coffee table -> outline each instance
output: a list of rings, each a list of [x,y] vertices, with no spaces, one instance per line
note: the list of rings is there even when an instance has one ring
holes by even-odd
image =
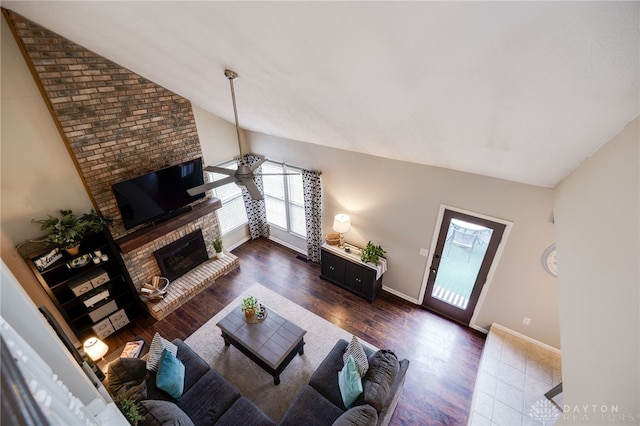
[[[239,306],[234,309],[217,324],[221,331],[226,346],[233,345],[259,366],[273,376],[275,385],[280,384],[280,374],[297,354],[304,355],[304,336],[307,332],[266,306],[267,314],[265,319],[257,323],[248,323]]]

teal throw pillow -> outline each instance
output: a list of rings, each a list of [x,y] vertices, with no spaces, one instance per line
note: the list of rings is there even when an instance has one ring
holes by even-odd
[[[160,389],[166,392],[175,399],[178,399],[182,396],[184,388],[185,370],[184,364],[173,354],[168,350],[164,348],[160,361],[156,379],[156,386]]]
[[[356,363],[352,355],[349,356],[342,370],[338,374],[338,379],[339,387],[344,405],[349,408],[363,391],[362,383]]]

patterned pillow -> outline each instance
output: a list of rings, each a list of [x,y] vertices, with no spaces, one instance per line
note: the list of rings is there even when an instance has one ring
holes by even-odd
[[[177,346],[163,338],[156,332],[149,348],[149,350],[146,367],[150,371],[157,372],[163,350],[166,349],[174,355],[177,355]]]
[[[353,336],[351,341],[347,347],[343,356],[343,361],[345,364],[350,354],[353,357],[358,368],[358,371],[361,378],[365,375],[369,367],[368,359],[366,354],[362,346],[356,336]]]

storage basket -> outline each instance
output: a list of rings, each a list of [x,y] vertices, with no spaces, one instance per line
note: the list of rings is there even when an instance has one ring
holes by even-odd
[[[338,245],[340,241],[340,235],[337,233],[328,233],[326,237],[326,242],[330,245]]]
[[[157,302],[163,299],[167,293],[167,290],[170,283],[167,278],[163,277],[153,276],[151,284],[147,283],[143,284],[142,289],[140,293],[143,299],[152,302]]]

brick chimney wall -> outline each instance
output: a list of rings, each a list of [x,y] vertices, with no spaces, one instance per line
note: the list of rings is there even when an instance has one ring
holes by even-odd
[[[96,208],[104,217],[117,220],[109,227],[115,239],[135,230],[125,230],[111,187],[114,183],[195,158],[203,157],[191,105],[188,100],[93,52],[11,11],[3,9],[9,23],[77,169]],[[199,228],[207,243],[220,235],[216,212],[207,215],[123,256],[130,275],[137,288],[160,273],[152,252]],[[209,257],[215,256],[212,248],[208,244]]]
[[[202,156],[191,103],[186,99],[74,43],[11,11],[6,12],[41,90],[92,200],[100,213],[107,218],[121,219],[111,185],[133,177]],[[115,238],[128,233],[119,221],[111,229]]]

